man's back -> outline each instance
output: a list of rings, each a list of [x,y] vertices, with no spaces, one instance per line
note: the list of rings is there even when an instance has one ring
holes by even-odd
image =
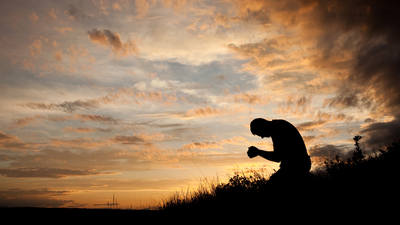
[[[272,120],[271,123],[273,132],[271,134],[272,142],[273,140],[274,151],[279,157],[283,162],[286,161],[298,160],[298,159],[303,157],[308,156],[306,147],[302,137],[296,128],[290,123],[284,120]]]

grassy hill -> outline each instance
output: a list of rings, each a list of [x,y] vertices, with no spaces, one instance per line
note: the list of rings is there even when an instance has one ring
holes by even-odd
[[[255,171],[253,175],[237,174],[226,183],[204,182],[192,193],[186,192],[176,193],[162,203],[160,210],[172,212],[202,212],[207,213],[226,212],[232,214],[263,214],[269,217],[280,217],[282,212],[288,215],[320,216],[345,215],[349,218],[352,216],[366,218],[373,216],[389,217],[400,210],[398,206],[400,182],[399,176],[400,168],[400,141],[393,143],[385,147],[368,153],[361,149],[359,143],[361,136],[354,137],[355,149],[349,158],[336,158],[325,162],[325,168],[312,172],[306,176],[295,179],[284,181],[280,184],[272,183],[269,177]]]

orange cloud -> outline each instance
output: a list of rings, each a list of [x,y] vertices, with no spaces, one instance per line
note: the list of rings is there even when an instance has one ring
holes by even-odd
[[[130,40],[128,39],[124,44],[122,41],[119,33],[114,33],[109,30],[101,30],[93,29],[92,31],[88,31],[89,39],[94,43],[103,46],[107,47],[111,47],[111,50],[117,57],[121,55],[121,56],[125,56],[134,55],[139,56],[139,50],[136,45],[136,43],[134,40]]]
[[[105,146],[109,146],[111,144],[109,141],[105,141],[97,140],[91,138],[83,137],[84,138],[66,139],[57,139],[51,138],[51,145],[59,147],[70,148],[80,148],[91,149]]]
[[[36,40],[35,40],[32,44],[28,46],[30,53],[31,56],[40,55],[42,54],[42,41],[38,39]]]
[[[110,129],[96,128],[80,127],[71,127],[67,126],[61,131],[66,132],[82,133],[86,133],[103,132],[108,132],[112,130]]]
[[[140,134],[128,135],[118,135],[110,139],[114,142],[118,143],[134,145],[138,145],[153,146],[154,142],[161,141],[165,140],[165,135],[161,133],[147,134],[149,133],[138,133]]]
[[[245,138],[241,136],[235,136],[235,137],[228,139],[223,140],[219,142],[222,145],[228,144],[237,145],[248,145],[250,142]]]
[[[112,8],[116,11],[122,11],[122,7],[120,6],[118,2],[114,2],[116,3],[113,3]]]
[[[186,111],[188,116],[203,117],[209,117],[226,115],[230,113],[228,110],[222,109],[216,109],[209,106],[205,107],[200,107]]]
[[[143,18],[149,14],[149,9],[150,7],[155,5],[156,4],[156,0],[149,1],[143,0],[136,0],[135,3],[136,9],[135,11],[137,15],[137,17],[142,19]]]
[[[99,101],[97,100],[85,100],[87,101],[79,100],[75,100],[77,101],[70,102],[66,101],[62,103],[57,104],[55,103],[44,103],[30,102],[22,104],[17,104],[20,106],[32,109],[51,110],[60,110],[66,112],[71,113],[77,110],[84,109],[96,108],[99,107]]]
[[[55,11],[53,7],[51,10],[47,11],[48,16],[53,19],[57,19],[57,14],[56,16]]]
[[[45,116],[37,115],[29,117],[16,119],[13,119],[13,122],[11,126],[9,126],[10,129],[18,127],[22,127],[34,122],[38,120],[46,120],[56,122],[61,122],[71,120],[77,120],[83,123],[86,122],[97,122],[105,124],[114,124],[118,123],[118,120],[114,118],[109,116],[105,116],[89,114],[74,114],[76,115],[62,116]],[[79,130],[73,130],[73,128],[66,128],[65,132],[66,131],[73,131],[77,132]],[[107,131],[107,129],[105,129],[97,128],[97,131]]]
[[[40,119],[45,119],[45,117],[44,116],[37,115],[33,116],[24,118],[17,119],[13,119],[14,122],[13,122],[12,126],[8,127],[10,128],[21,127],[28,125],[28,124]]]
[[[0,147],[4,149],[19,150],[24,150],[29,148],[30,146],[29,144],[20,140],[19,139],[18,137],[10,134],[7,134],[2,131],[0,131]]]
[[[267,95],[262,95],[243,93],[239,93],[241,94],[235,94],[228,97],[229,98],[234,102],[237,103],[245,103],[251,105],[266,105],[270,103],[270,101],[271,97]]]
[[[189,4],[191,4],[186,1],[187,0],[162,0],[163,5],[166,7],[171,7],[171,5],[176,13],[181,11],[185,7]]]
[[[165,105],[173,105],[179,100],[174,93],[171,94],[153,91],[143,91],[141,92],[133,88],[119,88],[116,93],[112,93],[113,89],[103,96],[96,98],[84,100],[66,101],[59,103],[26,102],[28,103],[16,104],[19,106],[32,109],[41,110],[58,110],[69,113],[73,113],[79,110],[86,110],[98,108],[103,105],[114,104],[131,104],[132,100],[126,100],[127,97],[134,97],[134,102],[140,105],[141,104],[139,100],[154,102],[159,102]]]
[[[205,141],[207,142],[195,142],[188,144],[183,145],[182,148],[182,149],[188,151],[186,150],[199,149],[213,149],[218,148],[218,149],[222,148],[222,146],[215,142],[211,142]]]
[[[108,7],[109,2],[108,1],[98,0],[93,0],[94,5],[98,7],[101,11],[101,13],[105,15],[109,15],[108,9],[109,5]]]
[[[222,145],[248,145],[249,143],[249,141],[245,138],[241,136],[236,136],[234,137],[229,139],[225,139],[217,142],[213,141],[198,142],[194,142],[187,144],[183,145],[181,149],[180,148],[181,151],[184,150],[186,151],[194,149],[219,149],[223,148]]]
[[[33,14],[32,12],[29,16],[29,18],[32,23],[36,23],[39,19],[40,18],[36,15],[37,14],[33,12]]]
[[[326,124],[327,122],[328,124],[328,121],[320,120],[318,121],[305,122],[298,125],[295,127],[300,131],[309,131],[314,129],[318,127],[320,127]]]
[[[80,45],[77,47],[76,48],[74,44],[71,44],[69,48],[67,50],[70,55],[70,62],[73,64],[81,58],[86,58],[90,56],[90,53],[88,49],[86,49],[81,45]]]
[[[54,59],[58,61],[61,61],[63,57],[62,52],[62,50],[58,50],[60,51],[55,51],[54,54]]]
[[[284,101],[278,103],[279,107],[275,109],[275,112],[285,115],[290,115],[302,117],[306,116],[311,117],[313,117],[314,110],[311,105],[313,97],[314,96],[288,95]]]

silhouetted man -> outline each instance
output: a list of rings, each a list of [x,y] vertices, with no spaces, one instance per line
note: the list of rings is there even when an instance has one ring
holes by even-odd
[[[247,153],[250,158],[260,156],[268,160],[276,162],[281,162],[280,166],[280,170],[275,173],[271,178],[280,179],[285,179],[298,178],[299,176],[308,174],[311,167],[311,161],[302,137],[296,128],[290,123],[284,120],[275,120],[269,121],[258,117],[251,122],[250,127],[252,134],[259,136],[262,138],[267,137],[271,137],[272,139],[274,151],[268,151],[260,150],[256,147],[250,146]]]

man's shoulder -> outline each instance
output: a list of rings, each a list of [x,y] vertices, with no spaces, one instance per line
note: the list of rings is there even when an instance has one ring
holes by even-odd
[[[285,120],[281,119],[273,119],[272,122],[276,124],[290,124],[291,126],[291,123]]]
[[[287,131],[287,129],[296,129],[294,125],[287,121],[282,119],[273,119],[272,121],[273,125],[274,123],[275,129],[282,129]]]

